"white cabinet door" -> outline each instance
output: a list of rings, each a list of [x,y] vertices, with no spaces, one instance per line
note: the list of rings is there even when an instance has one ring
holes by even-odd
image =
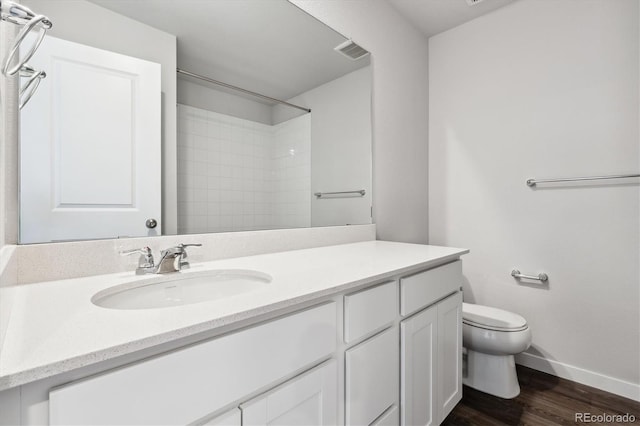
[[[369,426],[398,426],[399,415],[397,406],[395,404],[391,407]]]
[[[436,379],[436,361],[438,305],[429,308],[401,322],[401,424],[420,426],[437,424],[437,414],[436,409],[437,403],[435,383]]]
[[[346,351],[346,377],[345,390],[346,406],[346,425],[369,425],[392,405],[397,403],[399,391],[399,350],[398,331],[395,326],[381,333]]]
[[[462,293],[458,292],[427,309],[401,322],[401,425],[425,425],[440,424],[462,398]]]
[[[462,293],[458,292],[437,304],[437,360],[438,370],[437,383],[438,411],[439,415],[438,422],[442,422],[462,398]]]
[[[328,426],[337,424],[337,369],[335,360],[331,360],[306,373],[292,379],[264,395],[241,405],[243,426],[271,425],[276,426],[307,426],[324,425]]]
[[[155,63],[47,36],[30,62],[35,69],[45,71],[47,76],[41,83],[38,92],[21,111],[20,243],[27,243],[69,240],[155,235],[161,233],[161,105],[160,64]],[[144,223],[152,217],[159,224],[153,229],[148,229]]]
[[[241,412],[239,408],[234,408],[214,418],[209,420],[202,424],[202,426],[242,426],[241,416]]]

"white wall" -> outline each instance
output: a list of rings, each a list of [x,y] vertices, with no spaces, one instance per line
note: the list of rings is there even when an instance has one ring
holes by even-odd
[[[108,10],[84,0],[26,0],[22,2],[36,12],[48,16],[54,24],[48,34],[60,38],[162,64],[161,86],[162,90],[162,210],[163,234],[175,234],[177,230],[177,195],[176,176],[177,172],[176,151],[176,37],[174,36]]]
[[[527,178],[602,175],[639,172],[639,13],[637,1],[520,0],[502,9],[431,38],[429,48],[430,117],[429,208],[430,243],[471,248],[471,254],[465,256],[465,300],[509,309],[526,317],[533,332],[533,345],[519,362],[638,399],[640,378],[640,271],[640,187],[638,179],[606,183],[525,186]],[[515,266],[525,273],[549,273],[549,286],[519,285],[509,274]]]
[[[377,238],[386,240],[426,243],[428,238],[427,149],[428,127],[428,44],[426,39],[412,27],[386,2],[363,0],[341,1],[307,0],[290,0],[296,5],[364,47],[372,53],[373,97],[373,185],[374,220],[377,225]]]
[[[311,149],[313,153],[311,160],[311,192],[347,191],[365,189],[365,196],[324,198],[311,197],[312,226],[327,226],[371,223],[372,189],[372,175],[371,88],[372,83],[371,67],[367,66],[297,96],[287,101],[311,108]],[[297,112],[291,108],[283,106],[274,106],[274,122],[278,122],[289,114]]]

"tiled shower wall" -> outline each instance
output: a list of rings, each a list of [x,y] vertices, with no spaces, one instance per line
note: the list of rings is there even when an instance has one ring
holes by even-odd
[[[272,179],[270,183],[273,203],[272,208],[272,223],[275,228],[311,227],[311,114],[304,115],[273,126],[270,155]]]
[[[310,113],[275,126],[271,126],[184,105],[178,105],[178,233],[201,233],[301,227],[309,227],[311,222],[310,201]]]

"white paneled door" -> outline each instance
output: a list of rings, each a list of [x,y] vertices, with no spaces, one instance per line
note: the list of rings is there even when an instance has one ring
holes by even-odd
[[[159,64],[47,36],[30,63],[34,68],[44,70],[47,74],[36,94],[21,111],[20,243],[153,235],[161,233],[161,73]],[[147,219],[155,219],[157,226],[149,229]]]
[[[396,327],[391,327],[345,352],[345,425],[350,426],[370,425],[394,404],[398,403],[399,387],[399,352],[398,331]]]
[[[336,360],[330,360],[309,372],[294,378],[270,392],[241,405],[243,426],[332,426],[337,424],[337,373]]]
[[[440,424],[462,398],[462,292],[457,292],[443,300],[401,322],[401,424],[426,426]]]
[[[457,292],[437,304],[437,375],[438,388],[437,393],[438,398],[437,402],[439,415],[438,423],[442,422],[462,398],[462,298],[462,292]]]
[[[436,379],[437,315],[437,304],[401,322],[401,382],[401,425],[427,426],[438,424],[436,408],[437,402],[435,383]]]

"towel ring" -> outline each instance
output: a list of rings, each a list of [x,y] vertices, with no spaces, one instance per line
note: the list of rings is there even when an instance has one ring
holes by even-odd
[[[0,0],[0,19],[20,26],[28,24],[36,15],[33,11],[26,6],[16,3],[10,0]],[[47,20],[41,22],[46,30],[52,28],[52,22],[47,19]]]
[[[45,35],[48,28],[51,28],[51,22],[45,15],[36,15],[29,23],[24,26],[18,35],[11,50],[6,58],[2,72],[6,76],[13,75],[17,73],[33,55],[40,45]],[[9,68],[10,64],[13,60],[15,55],[19,52],[20,45],[31,31],[40,23],[42,23],[41,28],[36,40],[22,60],[18,61],[18,64],[11,68]]]
[[[46,78],[46,73],[43,71],[37,71],[27,64],[25,64],[20,70],[20,77],[28,77],[29,79],[25,85],[21,88],[20,93],[20,100],[19,107],[20,111],[28,102],[35,93],[42,79]]]

